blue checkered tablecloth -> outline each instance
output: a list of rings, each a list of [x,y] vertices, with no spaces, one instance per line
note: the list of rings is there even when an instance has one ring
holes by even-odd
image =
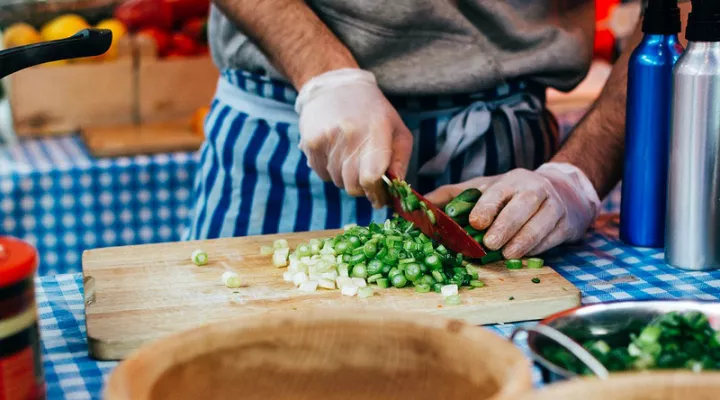
[[[36,247],[40,256],[38,275],[81,272],[81,251],[91,248],[162,242],[179,240],[187,222],[191,201],[192,186],[197,162],[193,153],[174,153],[143,156],[97,159],[90,155],[79,136],[22,141],[17,145],[0,149],[0,233],[24,239]]]
[[[710,272],[688,272],[672,269],[664,264],[662,251],[628,247],[617,239],[617,215],[605,215],[598,219],[595,229],[590,232],[583,243],[575,246],[566,246],[555,250],[546,256],[547,264],[552,266],[582,291],[584,304],[619,300],[676,299],[720,300],[720,271]],[[89,399],[100,398],[103,384],[112,370],[117,364],[113,362],[97,362],[88,358],[84,321],[82,287],[82,278],[80,274],[65,274],[37,278],[37,295],[41,324],[42,346],[49,399]],[[519,324],[490,325],[488,328],[507,338]],[[541,377],[538,369],[534,367],[533,376],[536,385],[541,385]],[[517,343],[527,355],[527,349],[523,342]]]
[[[194,153],[175,153],[144,156],[97,159],[90,155],[79,136],[26,140],[7,148],[0,147],[0,235],[8,235],[20,238],[34,245],[40,254],[39,275],[81,272],[81,252],[86,249],[179,240],[185,227],[192,202],[190,198],[197,161]],[[583,110],[564,113],[558,117],[563,139],[583,114]],[[615,210],[619,203],[619,192],[615,191],[605,202],[605,210]]]

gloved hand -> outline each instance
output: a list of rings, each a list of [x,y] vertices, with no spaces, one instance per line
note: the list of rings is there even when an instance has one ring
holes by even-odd
[[[484,245],[491,250],[503,249],[503,255],[507,259],[539,254],[563,243],[581,239],[595,217],[600,206],[600,201],[596,192],[590,181],[582,171],[573,165],[562,163],[546,163],[534,171],[518,169],[497,176],[476,178],[460,184],[443,186],[426,196],[432,202],[439,205],[444,205],[464,190],[471,187],[477,188],[483,193],[470,215],[470,225],[479,230],[488,229],[484,238]]]
[[[413,137],[395,110],[380,90],[372,73],[358,69],[343,69],[324,73],[308,81],[301,89],[296,102],[296,110],[300,116],[300,148],[308,158],[308,165],[325,181],[332,180],[338,187],[343,188],[352,196],[366,195],[376,208],[386,205],[385,191],[381,177],[388,169],[404,179],[412,150]]]

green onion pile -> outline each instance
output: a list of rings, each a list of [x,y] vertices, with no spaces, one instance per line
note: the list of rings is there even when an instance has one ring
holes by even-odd
[[[286,281],[294,283],[300,291],[311,292],[319,289],[340,289],[343,295],[363,297],[371,297],[374,293],[373,287],[385,289],[412,287],[419,293],[437,292],[443,295],[446,305],[462,304],[458,292],[461,287],[467,287],[471,290],[486,285],[479,279],[477,267],[465,260],[462,254],[455,253],[425,235],[410,222],[396,217],[381,224],[372,223],[367,227],[347,226],[342,234],[330,239],[321,240],[315,239],[300,245],[291,253],[286,240],[275,241],[274,245],[261,247],[261,255],[273,255],[273,264],[280,268],[288,266],[283,276]],[[451,201],[445,210],[471,234],[481,245],[484,233],[469,227],[468,215],[481,195],[477,189],[468,189]],[[395,180],[389,185],[391,195],[399,198],[404,211],[424,210],[434,224],[435,216],[425,203],[420,201],[405,182]],[[479,260],[479,264],[486,264],[503,259],[501,251],[494,251]],[[532,259],[527,265],[532,268],[542,268],[542,259]],[[508,266],[517,264],[522,267],[521,260],[508,260]]]
[[[581,344],[610,371],[615,372],[631,370],[688,369],[697,372],[705,370],[720,370],[720,331],[715,331],[711,326],[705,314],[695,311],[681,313],[673,312],[661,316],[641,329],[630,333],[614,347],[604,340],[588,340]],[[548,360],[565,369],[579,375],[590,375],[591,371],[568,351],[555,345],[548,345],[544,353]]]
[[[342,234],[322,241],[316,239],[298,246],[287,258],[289,264],[288,271],[284,273],[284,279],[295,284],[302,291],[313,291],[319,288],[332,289],[339,288],[344,295],[366,297],[372,295],[368,285],[376,285],[379,289],[413,287],[416,292],[425,293],[432,291],[443,294],[450,306],[460,301],[456,297],[459,287],[479,288],[485,285],[478,278],[478,268],[465,261],[461,254],[453,252],[431,240],[411,223],[397,216],[381,225],[372,222],[368,227],[347,226]],[[275,243],[273,257],[276,267],[283,267],[288,264],[281,258],[287,253],[283,243]],[[260,250],[267,255],[271,249]]]

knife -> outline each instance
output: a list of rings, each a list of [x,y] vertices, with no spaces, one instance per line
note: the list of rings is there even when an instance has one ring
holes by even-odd
[[[451,250],[472,259],[480,259],[487,254],[483,247],[457,223],[440,209],[407,185],[407,190],[411,193],[399,193],[394,182],[399,180],[389,172],[383,176],[383,180],[388,187],[390,194],[390,203],[394,211],[403,218],[411,222],[427,236]],[[403,207],[403,198],[411,198],[411,194],[415,196],[420,204],[413,210],[409,210],[407,202]]]

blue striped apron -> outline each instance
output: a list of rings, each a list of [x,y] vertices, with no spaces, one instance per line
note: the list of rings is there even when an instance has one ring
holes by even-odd
[[[308,168],[304,154],[298,149],[299,137],[298,117],[293,108],[297,92],[287,83],[242,71],[229,70],[222,73],[205,127],[206,139],[201,149],[194,190],[195,207],[185,239],[191,240],[338,228],[349,223],[368,224],[372,221],[381,222],[391,214],[388,209],[374,210],[366,198],[352,198],[329,182],[324,182]],[[406,180],[423,194],[441,185],[460,182],[478,176],[499,174],[517,167],[533,169],[550,158],[559,146],[557,121],[545,107],[544,89],[520,82],[513,82],[495,89],[473,95],[413,98],[389,98],[415,137],[414,149]]]

